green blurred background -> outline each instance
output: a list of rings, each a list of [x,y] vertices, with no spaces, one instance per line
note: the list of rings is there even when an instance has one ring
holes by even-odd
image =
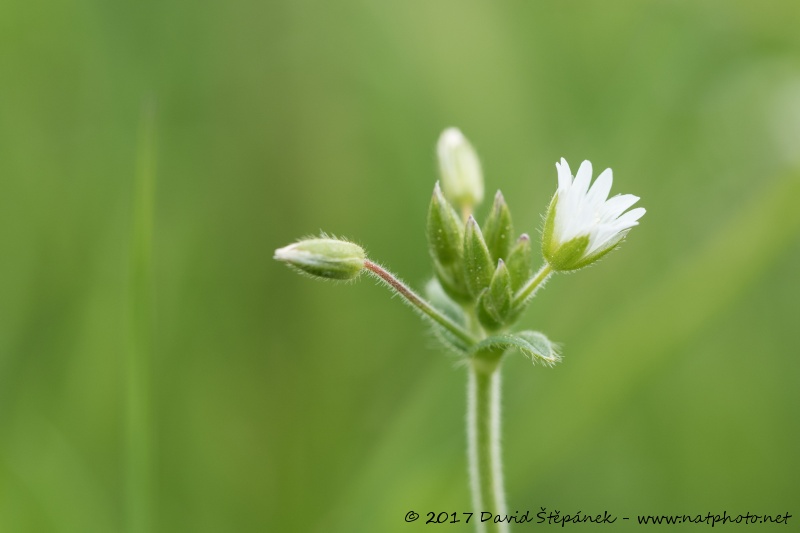
[[[519,229],[535,235],[557,180],[554,164],[560,157],[615,169],[614,193],[636,193],[649,212],[621,250],[589,270],[552,279],[521,322],[564,344],[564,363],[550,370],[513,356],[504,366],[504,454],[510,510],[609,511],[618,515],[722,512],[793,513],[798,524],[800,338],[800,3],[793,1],[378,2],[5,0],[0,12],[0,532],[170,532],[277,531],[341,532],[472,531],[471,526],[424,526],[428,511],[469,511],[464,431],[465,371],[439,351],[417,316],[370,280],[336,285],[302,279],[271,259],[273,249],[320,230],[352,238],[414,286],[422,287],[430,274],[423,223],[436,174],[434,145],[440,130],[452,125],[462,128],[482,156],[489,192],[502,188]],[[414,525],[402,519],[412,508],[424,517]]]

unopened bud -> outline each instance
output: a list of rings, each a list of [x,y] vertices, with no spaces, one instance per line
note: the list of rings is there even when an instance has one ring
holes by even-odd
[[[356,278],[364,267],[366,256],[362,247],[350,242],[328,238],[316,238],[303,240],[279,249],[275,251],[274,259],[281,261],[298,270],[316,277],[339,280],[347,280]]]
[[[462,253],[463,239],[463,223],[442,194],[438,182],[435,186],[428,214],[427,229],[430,253],[433,258],[444,266],[448,266],[460,261]]]
[[[511,280],[512,289],[516,291],[521,288],[524,283],[533,276],[532,261],[532,251],[530,239],[527,234],[522,234],[518,239],[510,251],[507,264]]]
[[[495,268],[480,228],[474,218],[470,216],[466,225],[464,245],[464,268],[466,285],[473,298],[477,298],[483,290],[488,287],[491,281]]]
[[[444,195],[460,207],[468,209],[480,203],[483,199],[484,187],[481,166],[475,150],[458,128],[448,128],[441,134],[437,146],[437,152]]]
[[[489,286],[481,295],[478,302],[478,317],[482,325],[490,330],[496,330],[500,328],[505,324],[511,313],[513,294],[509,272],[502,259],[499,261]]]
[[[492,208],[486,222],[483,227],[483,233],[488,248],[495,262],[501,259],[506,260],[508,256],[513,236],[513,225],[510,211],[501,192],[498,190],[496,194]]]

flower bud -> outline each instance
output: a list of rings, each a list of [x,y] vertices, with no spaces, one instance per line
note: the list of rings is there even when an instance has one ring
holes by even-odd
[[[522,234],[518,239],[512,248],[509,254],[507,264],[510,276],[513,291],[519,290],[527,280],[531,278],[533,274],[532,261],[532,250],[530,238],[527,234]]]
[[[428,214],[427,229],[429,249],[434,265],[436,275],[446,293],[456,301],[465,303],[472,301],[464,280],[464,272],[462,262],[462,253],[464,237],[463,224],[448,201],[444,198],[438,183],[435,187]]]
[[[490,330],[496,330],[502,327],[507,321],[511,313],[513,294],[511,287],[511,281],[508,269],[502,259],[500,259],[489,286],[481,295],[478,301],[478,317],[482,325]]]
[[[480,163],[475,150],[458,128],[448,128],[441,134],[437,146],[437,152],[443,189],[446,196],[460,207],[468,209],[482,201],[484,192],[483,178]]]
[[[470,216],[467,222],[465,234],[464,247],[464,269],[466,285],[474,299],[490,284],[494,271],[494,266],[480,228],[474,218]]]
[[[501,259],[507,259],[511,243],[513,232],[513,226],[510,211],[501,192],[498,190],[495,197],[491,211],[483,228],[483,234],[488,248],[492,257],[495,262]]]
[[[463,238],[463,223],[443,195],[438,182],[435,186],[428,214],[427,228],[429,248],[432,258],[445,266],[459,262],[462,254]]]
[[[353,243],[341,240],[328,238],[315,238],[300,241],[275,251],[274,258],[309,275],[326,279],[347,280],[356,278],[364,267],[364,263],[366,259],[365,251],[359,246]]]

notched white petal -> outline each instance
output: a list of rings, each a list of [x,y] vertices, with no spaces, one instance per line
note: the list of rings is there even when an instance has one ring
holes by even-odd
[[[588,189],[592,174],[592,165],[590,161],[586,160],[581,163],[581,164],[576,175],[573,186],[580,195],[585,195]]]
[[[572,175],[569,166],[564,158],[561,158],[560,163],[556,163],[557,170],[558,174],[559,191],[565,192],[571,187],[572,183]]]
[[[605,170],[599,175],[590,189],[588,195],[588,202],[593,205],[604,203],[608,197],[612,184],[613,178],[611,168]]]
[[[645,208],[639,207],[621,215],[615,222],[615,226],[619,228],[618,230],[626,229],[635,225],[638,225],[638,221],[646,212]]]
[[[543,246],[547,259],[553,267],[559,270],[569,270],[582,267],[612,248],[622,240],[632,226],[638,225],[638,221],[647,211],[640,207],[627,212],[640,198],[631,194],[618,195],[608,199],[613,181],[612,169],[605,169],[592,184],[592,164],[588,161],[583,161],[574,179],[564,157],[556,165],[558,172],[558,191],[554,208],[556,209],[552,230],[544,239]],[[582,257],[575,261],[570,260],[553,265],[552,260],[562,261],[557,252],[562,246],[576,238],[587,237],[588,243]]]

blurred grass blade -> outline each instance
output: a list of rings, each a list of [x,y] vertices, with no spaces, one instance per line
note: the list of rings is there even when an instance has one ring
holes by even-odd
[[[155,108],[152,100],[147,100],[142,107],[136,166],[133,205],[133,226],[131,248],[129,309],[130,329],[130,345],[127,352],[126,379],[126,454],[125,477],[125,530],[129,533],[145,533],[153,530],[152,436],[150,375],[151,371],[153,310],[152,251],[155,174]]]

